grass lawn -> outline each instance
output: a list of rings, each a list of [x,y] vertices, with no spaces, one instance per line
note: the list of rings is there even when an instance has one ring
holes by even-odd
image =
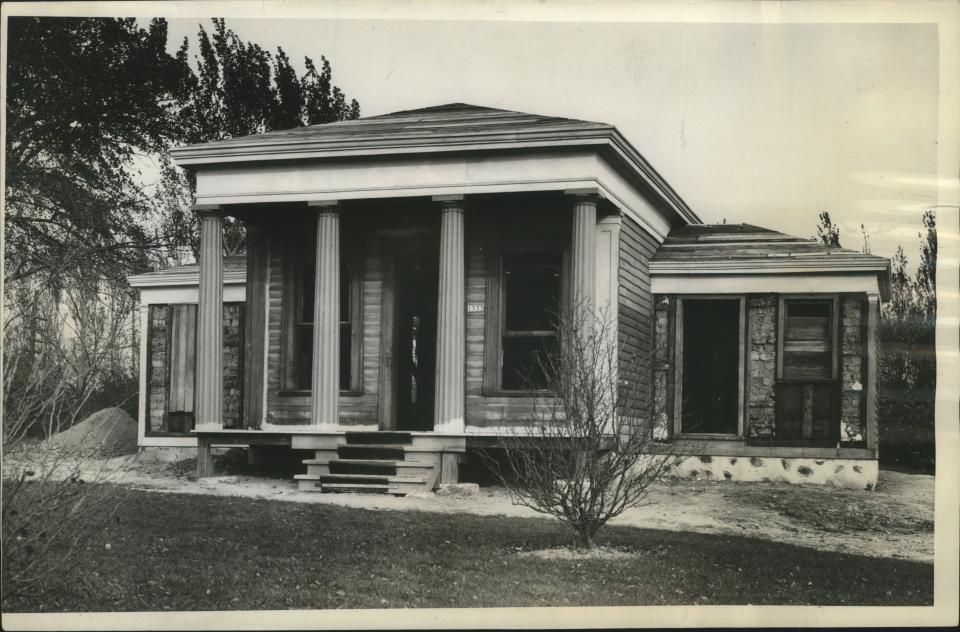
[[[4,601],[4,611],[53,611],[214,610],[247,609],[720,604],[925,605],[932,604],[933,565],[828,552],[754,539],[610,526],[599,533],[599,543],[636,552],[634,557],[612,560],[539,559],[519,555],[519,551],[563,546],[572,540],[563,525],[544,519],[365,510],[312,504],[117,490],[125,498],[114,520],[86,546],[84,560],[63,587],[43,597]]]

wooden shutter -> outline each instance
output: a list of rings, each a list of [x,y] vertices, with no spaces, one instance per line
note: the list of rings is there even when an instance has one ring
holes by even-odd
[[[197,306],[192,304],[171,305],[170,348],[170,391],[168,411],[172,413],[192,413],[194,408],[194,396],[196,353],[196,334]]]

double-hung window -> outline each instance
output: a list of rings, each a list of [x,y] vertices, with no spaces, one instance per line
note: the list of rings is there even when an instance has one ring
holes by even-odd
[[[293,307],[294,315],[292,325],[290,374],[287,382],[293,390],[311,390],[313,347],[315,281],[315,260],[311,257],[297,257],[294,274],[295,278]],[[359,388],[358,329],[359,311],[359,281],[355,273],[356,263],[344,258],[340,265],[340,289],[339,322],[340,333],[339,390],[355,390]]]
[[[560,306],[562,257],[560,252],[543,253],[503,254],[501,261],[500,334],[499,391],[540,391],[548,388],[547,379],[543,369],[545,360],[558,349],[557,326]]]

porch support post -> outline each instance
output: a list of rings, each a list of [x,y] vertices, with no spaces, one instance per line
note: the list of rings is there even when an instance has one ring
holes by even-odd
[[[596,253],[597,207],[600,197],[596,191],[567,191],[573,198],[571,245],[572,255],[571,268],[572,312],[573,324],[581,329],[580,333],[584,342],[592,334],[595,317]]]
[[[465,298],[464,201],[462,196],[438,196],[433,199],[441,205],[441,226],[438,301],[435,409],[434,431],[440,433],[464,433],[465,363]]]
[[[222,408],[223,392],[223,363],[222,236],[222,220],[217,207],[198,205],[194,207],[200,222],[199,280],[196,366],[195,415],[197,431],[221,430],[223,426]]]
[[[339,322],[340,296],[340,209],[338,202],[317,202],[309,204],[318,211],[316,229],[316,246],[313,343],[311,394],[311,424],[325,430],[336,430],[338,423],[340,328]]]

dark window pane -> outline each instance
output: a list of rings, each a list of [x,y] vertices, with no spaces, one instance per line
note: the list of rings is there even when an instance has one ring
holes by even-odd
[[[295,344],[295,388],[309,390],[311,387],[313,323],[314,319],[315,259],[303,259],[298,270],[299,313]],[[352,364],[351,283],[351,269],[348,263],[342,261],[340,269],[340,301],[339,310],[340,332],[340,388],[346,391],[350,388],[352,376],[351,368]]]
[[[503,361],[502,388],[506,390],[540,390],[548,388],[547,379],[542,366],[552,354],[556,353],[556,336],[517,336],[503,338]]]
[[[300,272],[300,311],[299,318],[301,323],[312,323],[314,319],[315,276],[315,263],[313,259],[302,261]]]
[[[548,331],[554,329],[559,300],[560,280],[560,258],[558,254],[539,254],[535,255],[512,255],[504,257],[505,312],[504,327],[506,331]]]
[[[351,335],[352,331],[350,323],[341,323],[340,328],[339,387],[342,391],[351,389],[351,366],[352,362],[351,351]]]
[[[339,319],[341,323],[350,322],[350,293],[351,287],[350,278],[350,266],[346,263],[342,263],[340,267],[340,308]]]
[[[311,382],[312,372],[312,362],[313,328],[311,324],[307,326],[300,326],[297,328],[296,343],[296,356],[297,360],[296,371],[296,388],[303,389],[309,390],[312,386]]]

